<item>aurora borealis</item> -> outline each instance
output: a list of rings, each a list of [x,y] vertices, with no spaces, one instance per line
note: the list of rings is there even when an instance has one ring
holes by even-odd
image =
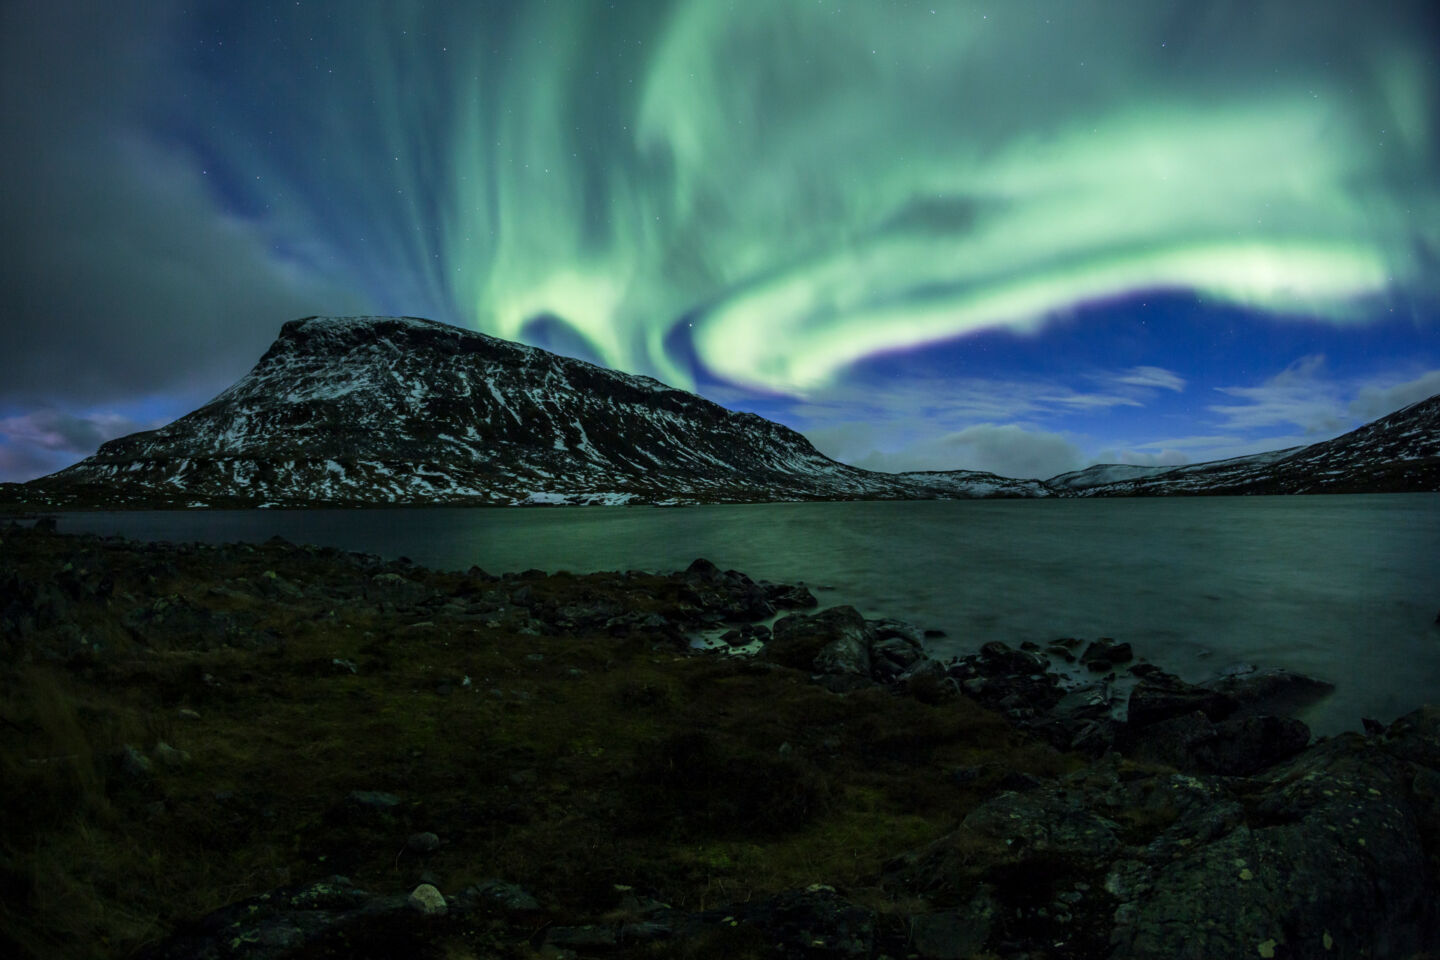
[[[34,228],[7,241],[0,402],[0,478],[21,479],[92,452],[69,437],[177,416],[239,376],[289,315],[366,311],[430,316],[653,376],[804,429],[826,453],[875,468],[964,467],[1037,475],[1106,460],[1182,462],[1318,440],[1440,389],[1440,71],[1437,17],[1427,2],[1150,2],[614,1],[119,3],[109,16],[80,17],[87,4],[19,2],[0,8],[6,56],[4,173],[23,188],[0,203],[7,222]]]

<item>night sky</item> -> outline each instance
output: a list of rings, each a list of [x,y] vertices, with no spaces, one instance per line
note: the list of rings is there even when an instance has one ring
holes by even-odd
[[[878,469],[967,468],[1040,478],[1095,462],[1188,463],[1321,440],[1440,390],[1440,16],[1433,1],[992,0],[383,1],[0,0],[0,479],[27,480],[89,455],[103,439],[174,419],[244,375],[287,319],[308,314],[389,313],[428,316],[662,379],[802,429],[826,454]]]

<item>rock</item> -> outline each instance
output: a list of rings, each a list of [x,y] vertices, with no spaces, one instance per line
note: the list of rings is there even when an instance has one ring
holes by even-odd
[[[399,797],[390,793],[379,791],[356,790],[349,793],[346,798],[346,803],[356,807],[377,811],[390,811],[400,806],[401,802]]]
[[[441,842],[438,836],[431,832],[418,832],[409,836],[406,842],[405,848],[407,852],[419,855],[426,855],[434,852],[440,848]]]
[[[1002,842],[1007,851],[1007,859],[1043,862],[1057,857],[1096,862],[1119,850],[1121,829],[1115,822],[1097,814],[1088,796],[1075,788],[1072,781],[1063,785],[1041,783],[1037,788],[1021,792],[1008,791],[985,803],[965,817],[951,842],[963,845],[979,838]]]
[[[1440,706],[1428,705],[1413,711],[1397,719],[1386,729],[1381,747],[1389,754],[1410,763],[1436,771],[1440,771]]]
[[[703,558],[696,558],[686,569],[684,574],[688,577],[694,577],[704,580],[718,580],[722,576],[719,568],[712,562]]]
[[[448,910],[447,903],[443,895],[436,887],[428,883],[423,883],[416,887],[409,896],[407,902],[410,907],[423,915],[430,916],[444,915]]]
[[[990,676],[1004,675],[1025,676],[1044,672],[1048,665],[1042,656],[1035,653],[1014,650],[1001,641],[990,641],[982,646],[979,655],[978,667],[983,675]]]
[[[885,618],[868,621],[876,642],[897,640],[902,641],[907,645],[919,650],[924,650],[924,638],[927,632],[907,622],[894,619]]]
[[[927,657],[923,657],[911,665],[909,669],[894,680],[906,693],[925,703],[933,705],[943,702],[958,694],[959,686],[947,676],[944,664]],[[872,674],[878,679],[885,679],[879,676],[872,664]]]
[[[870,648],[872,674],[879,680],[888,681],[895,679],[908,671],[925,657],[923,641],[918,634],[908,635],[895,631],[886,631],[882,629],[875,630],[876,638]]]
[[[1098,662],[1105,663],[1104,669],[1108,669],[1111,665],[1129,662],[1133,659],[1133,651],[1129,643],[1116,643],[1112,638],[1101,638],[1087,646],[1079,658],[1079,662],[1087,665]]]
[[[804,890],[785,892],[754,903],[733,904],[724,911],[709,911],[702,916],[710,923],[728,923],[732,921],[757,929],[766,943],[776,945],[776,956],[843,958],[868,958],[872,956],[875,942],[875,914],[869,909],[850,903],[828,886],[814,885]]]
[[[151,760],[133,745],[125,744],[117,752],[119,764],[121,771],[128,776],[136,778],[146,777],[152,772],[153,766]]]
[[[1147,725],[1126,739],[1126,753],[1139,760],[1171,766],[1183,771],[1194,771],[1196,765],[1193,755],[1195,748],[1216,735],[1216,727],[1203,711],[1196,710],[1183,715],[1170,717]]]
[[[871,672],[871,659],[866,636],[863,632],[857,634],[847,631],[841,633],[818,653],[813,661],[814,669],[824,674],[852,675],[869,679]]]
[[[430,590],[424,585],[392,572],[383,572],[370,577],[367,595],[369,599],[387,601],[398,604],[410,604],[418,602],[429,594]]]
[[[1231,776],[1250,776],[1298,754],[1309,744],[1312,735],[1307,725],[1295,718],[1268,716],[1231,717],[1218,726],[1214,736],[1194,746],[1191,751],[1196,769]]]
[[[1200,685],[1204,689],[1216,692],[1234,702],[1242,713],[1261,713],[1288,714],[1333,692],[1333,684],[1284,669],[1257,670],[1250,668],[1213,679]]]
[[[229,957],[250,960],[283,960],[301,955],[349,954],[354,951],[344,942],[350,933],[369,923],[387,928],[403,926],[403,917],[410,909],[407,896],[381,897],[354,886],[347,877],[338,876],[300,886],[277,889],[223,908],[185,926],[171,938],[143,952],[147,960],[204,960],[208,958]]]
[[[1127,723],[1132,727],[1141,727],[1164,720],[1188,715],[1198,710],[1205,714],[1211,721],[1224,719],[1236,709],[1237,703],[1222,692],[1186,683],[1171,675],[1164,673],[1143,678],[1132,690],[1128,703]]]
[[[467,894],[473,896],[478,902],[498,909],[506,913],[529,913],[539,911],[541,906],[536,898],[518,885],[496,880],[490,880],[469,888]]]
[[[1157,722],[1135,731],[1126,743],[1127,751],[1137,758],[1169,765],[1186,772],[1241,776],[1253,775],[1295,755],[1305,748],[1311,738],[1309,728],[1298,719],[1269,716],[1232,717],[1218,724],[1213,723],[1201,710],[1187,715]]]
[[[806,671],[816,670],[816,659],[823,650],[837,641],[844,641],[843,648],[863,650],[868,661],[869,633],[864,619],[853,606],[837,606],[813,615],[793,614],[782,618],[774,624],[771,639],[762,653],[764,659]],[[837,648],[836,655],[843,649]]]
[[[1261,955],[1267,947],[1276,957],[1378,956],[1406,958],[1440,943],[1440,907],[1413,811],[1404,800],[1410,768],[1358,734],[1344,734],[1314,747],[1260,781],[1261,791],[1246,802],[1256,815],[1212,838],[1131,870],[1131,881],[1120,886],[1112,960],[1164,956],[1233,957]]]
[[[1050,711],[1052,717],[1076,729],[1093,720],[1109,716],[1112,706],[1109,687],[1101,683],[1090,683],[1071,690],[1064,694]]]
[[[1057,676],[1048,672],[1049,662],[1039,653],[1015,650],[998,640],[985,644],[978,655],[965,657],[951,664],[947,670],[949,676],[960,683],[963,692],[987,707],[1005,712],[1011,720],[1027,728],[1044,722],[1044,715],[1060,701],[1064,695]]]
[[[163,766],[176,768],[187,764],[191,758],[188,752],[175,748],[162,741],[157,743],[152,752],[155,760]]]
[[[942,912],[918,915],[909,919],[913,949],[926,960],[966,960],[980,952],[989,937],[997,905],[987,892],[983,891],[966,906]]]
[[[809,589],[802,585],[763,583],[759,585],[766,598],[775,609],[810,609],[818,606],[818,602]]]
[[[297,585],[280,576],[273,570],[266,570],[258,581],[259,593],[271,599],[295,600],[303,597],[304,591]]]

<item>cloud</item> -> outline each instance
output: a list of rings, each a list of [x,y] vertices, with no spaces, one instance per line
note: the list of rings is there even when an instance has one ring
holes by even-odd
[[[27,445],[46,450],[75,452],[87,455],[95,452],[99,445],[107,440],[145,429],[149,426],[116,413],[100,413],[78,416],[55,409],[43,409],[20,415],[0,418],[0,440],[12,445]]]
[[[200,162],[153,133],[147,110],[174,85],[162,81],[157,61],[170,39],[171,4],[122,1],[98,5],[63,0],[51,5],[0,5],[0,101],[8,126],[0,145],[0,221],[7,225],[0,237],[0,401],[7,408],[41,407],[51,403],[106,403],[170,391],[217,392],[258,358],[285,320],[311,313],[363,312],[366,302],[317,271],[303,269],[270,247],[263,212],[246,220],[224,213]]]
[[[1374,386],[1363,386],[1348,408],[1356,416],[1368,421],[1384,416],[1403,407],[1440,393],[1440,370],[1431,370],[1411,380],[1386,387]]]
[[[0,439],[0,482],[24,482],[64,468],[79,459],[76,454],[60,454],[33,446],[13,446]]]
[[[1219,392],[1248,402],[1235,405],[1211,405],[1207,409],[1222,416],[1225,428],[1242,430],[1293,424],[1311,435],[1336,433],[1352,425],[1352,418],[1339,398],[1336,385],[1325,375],[1325,357],[1317,354],[1302,357],[1256,387],[1218,387]]]
[[[1155,366],[1137,366],[1113,378],[1114,383],[1136,386],[1168,389],[1178,393],[1185,389],[1186,380],[1173,372]]]
[[[1104,450],[1094,458],[1093,464],[1119,464],[1143,466],[1179,466],[1189,464],[1192,460],[1185,452],[1176,449],[1164,448],[1157,452],[1151,452],[1132,450]]]
[[[1073,393],[1057,396],[1050,396],[1039,398],[1044,401],[1060,404],[1064,406],[1085,409],[1091,409],[1124,406],[1142,407],[1144,404],[1134,398],[1121,396],[1101,394],[1085,394]]]
[[[1078,468],[1086,461],[1082,452],[1073,442],[1061,434],[1034,430],[1018,424],[987,424],[975,425],[937,437],[923,439],[900,449],[888,452],[872,448],[868,453],[848,461],[867,469],[895,472],[914,470],[977,470],[1018,478],[1043,478]],[[868,426],[844,437],[850,444],[868,438],[883,443],[884,432]],[[811,438],[821,450],[835,449],[840,438],[835,432],[816,431]]]
[[[20,414],[0,417],[0,481],[23,482],[64,468],[95,452],[102,443],[110,439],[159,426],[164,419],[139,420],[114,411],[99,411],[77,414],[54,408],[44,408]]]

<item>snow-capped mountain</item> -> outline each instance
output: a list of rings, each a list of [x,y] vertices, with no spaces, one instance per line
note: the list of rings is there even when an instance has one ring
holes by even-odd
[[[1263,494],[1440,491],[1440,394],[1410,405],[1337,438],[1312,445],[1181,467],[1148,467],[1102,464],[1045,481],[1059,495],[1095,497],[1214,494]]]
[[[830,460],[795,431],[753,414],[739,413],[647,377],[633,376],[442,323],[407,317],[313,317],[289,322],[251,372],[209,403],[163,428],[107,441],[92,458],[23,486],[27,501],[54,506],[278,506],[424,503],[495,504],[760,501],[810,499],[924,499],[963,496],[1030,496],[1046,492],[1038,483],[960,472],[929,479],[870,472]]]

